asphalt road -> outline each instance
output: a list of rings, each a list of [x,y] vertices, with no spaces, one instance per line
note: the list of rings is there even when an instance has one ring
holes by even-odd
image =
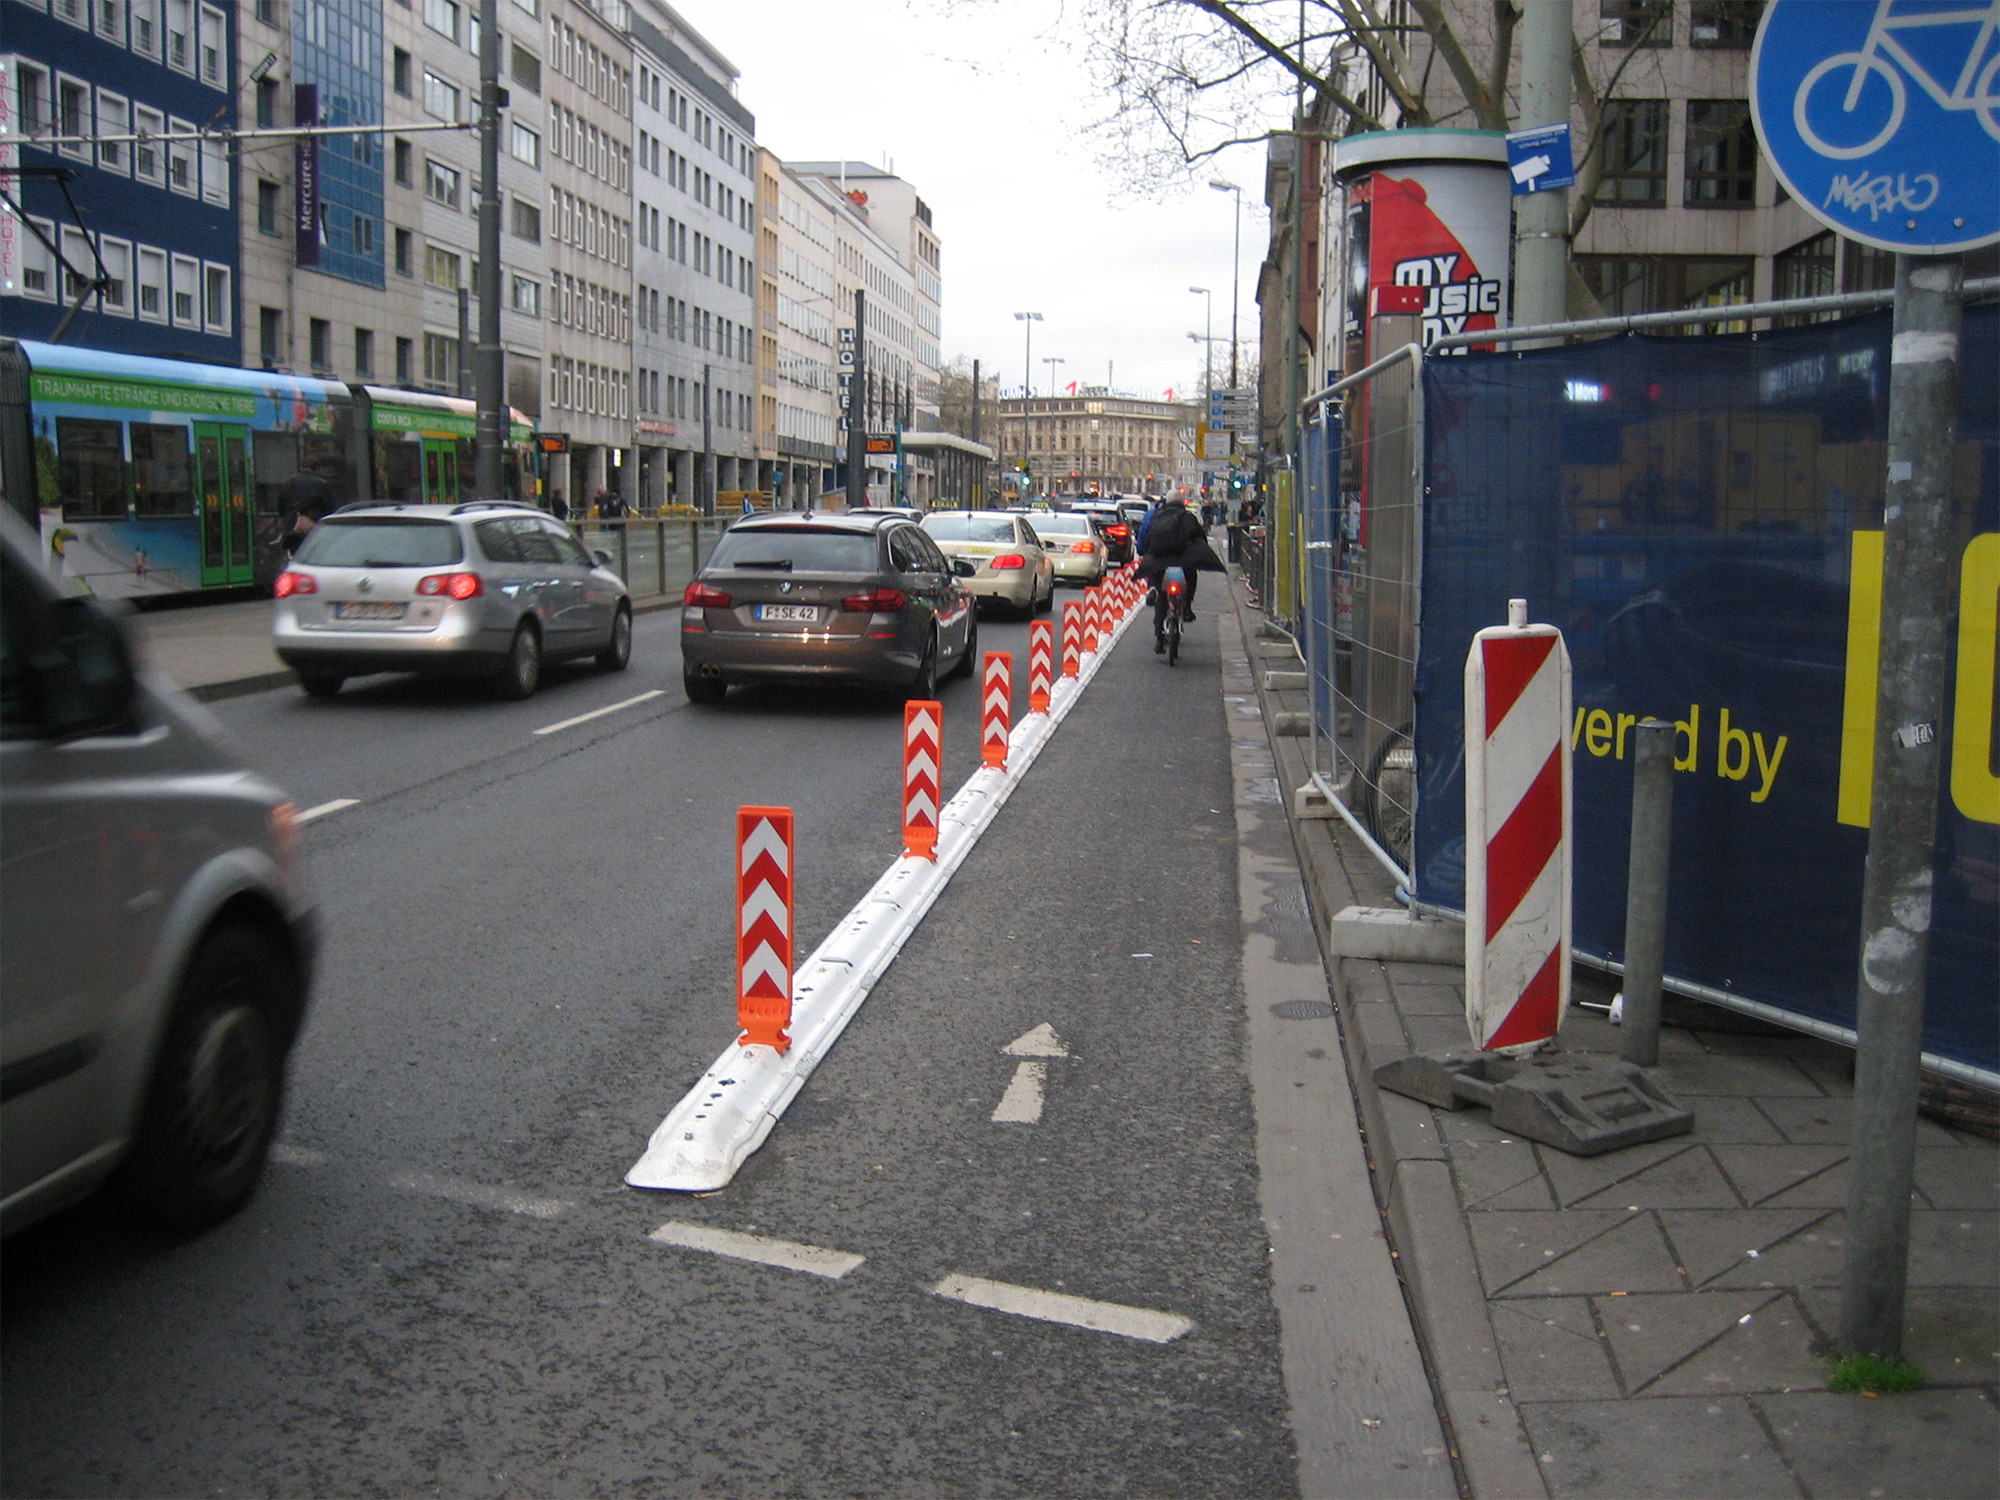
[[[641,618],[631,671],[562,671],[528,704],[495,704],[470,690],[383,680],[327,704],[285,690],[216,705],[216,714],[306,808],[353,798],[306,830],[329,936],[276,1161],[247,1211],[207,1237],[172,1245],[138,1237],[94,1203],[13,1239],[0,1266],[0,1490],[10,1495],[1285,1494],[1296,1490],[1246,1071],[1233,795],[1213,621],[1197,625],[1177,671],[1132,630],[765,1147],[727,1190],[700,1198],[642,1193],[621,1182],[652,1128],[731,1036],[732,810],[748,801],[796,808],[801,947],[814,944],[896,855],[900,709],[846,694],[737,693],[721,711],[684,703],[671,613]],[[1163,1344],[1018,1316],[936,1294],[955,1275],[1186,1318],[1192,1330]],[[725,1229],[864,1257],[838,1280],[660,1243],[648,1234],[666,1224]],[[1039,1123],[991,1120],[1017,1064],[1000,1049],[1045,1022],[1070,1056],[1049,1060]],[[976,763],[976,693],[964,680],[946,689],[948,788]],[[1027,626],[985,621],[982,645],[1013,650],[1023,707]],[[656,689],[661,695],[548,735],[536,730]]]

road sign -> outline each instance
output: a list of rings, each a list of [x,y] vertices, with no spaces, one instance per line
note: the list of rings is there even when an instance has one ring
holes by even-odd
[[[1763,15],[1751,59],[1750,103],[1758,137],[1782,184],[1809,214],[1835,230],[1876,248],[1913,253],[1948,253],[2000,241],[2000,42],[2000,0],[1970,0],[1949,7],[1930,0],[1895,0],[1829,5],[1820,0],[1771,0]]]
[[[1568,187],[1574,184],[1575,176],[1570,128],[1567,122],[1507,133],[1506,145],[1513,195],[1518,196]]]
[[[536,446],[539,452],[548,455],[567,454],[570,450],[570,439],[568,433],[544,432],[536,436]]]

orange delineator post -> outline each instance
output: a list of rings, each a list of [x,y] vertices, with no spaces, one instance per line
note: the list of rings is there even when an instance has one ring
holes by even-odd
[[[936,701],[913,701],[906,704],[903,784],[903,823],[905,856],[935,860],[941,804],[941,740],[942,704]]]
[[[1031,623],[1030,636],[1029,708],[1031,713],[1048,713],[1054,676],[1054,623],[1048,620],[1038,620]]]
[[[1062,676],[1073,679],[1079,675],[1082,626],[1081,615],[1082,607],[1075,603],[1066,603],[1063,607],[1062,654]]]
[[[1007,763],[1011,716],[1012,656],[1003,652],[989,652],[984,655],[982,717],[982,759],[986,766],[1004,769]]]
[[[1100,590],[1096,585],[1086,589],[1083,610],[1084,627],[1082,648],[1085,653],[1095,653],[1098,649],[1101,630],[1101,611]]]
[[[739,1045],[763,1044],[783,1053],[789,1049],[794,947],[794,816],[791,808],[742,805],[737,814],[738,1001]]]

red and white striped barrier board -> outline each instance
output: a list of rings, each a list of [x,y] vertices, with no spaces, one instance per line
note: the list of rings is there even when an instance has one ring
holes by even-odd
[[[1054,674],[1054,622],[1045,619],[1032,622],[1030,631],[1029,674],[1029,710],[1035,714],[1046,714],[1049,710]]]
[[[906,704],[903,803],[904,844],[906,856],[935,860],[941,803],[941,738],[942,704],[936,701],[913,701]]]
[[[1011,728],[1012,658],[1010,653],[988,652],[984,655],[982,714],[982,760],[985,765],[1004,769],[1007,763],[1007,753]]]
[[[1085,653],[1095,653],[1098,649],[1100,635],[1103,631],[1100,587],[1092,586],[1086,589],[1083,610],[1083,641],[1082,648]]]
[[[1554,1038],[1570,991],[1572,863],[1571,762],[1567,738],[1571,693],[1569,657],[1556,627],[1527,624],[1525,600],[1509,600],[1509,625],[1478,631],[1465,668],[1466,771],[1466,1003],[1473,1045],[1488,1050],[1536,1045]]]
[[[794,945],[793,894],[793,811],[784,807],[741,806],[737,813],[738,997],[739,1045],[763,1044],[782,1054],[789,1049]]]
[[[1075,603],[1065,603],[1063,607],[1062,652],[1062,677],[1076,678],[1080,670],[1082,623],[1082,607]]]

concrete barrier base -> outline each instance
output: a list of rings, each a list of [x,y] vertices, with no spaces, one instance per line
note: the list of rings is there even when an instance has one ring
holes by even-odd
[[[1332,952],[1339,957],[1421,963],[1462,964],[1464,960],[1464,929],[1456,924],[1413,917],[1400,907],[1385,908],[1349,906],[1332,917],[1329,936]]]

